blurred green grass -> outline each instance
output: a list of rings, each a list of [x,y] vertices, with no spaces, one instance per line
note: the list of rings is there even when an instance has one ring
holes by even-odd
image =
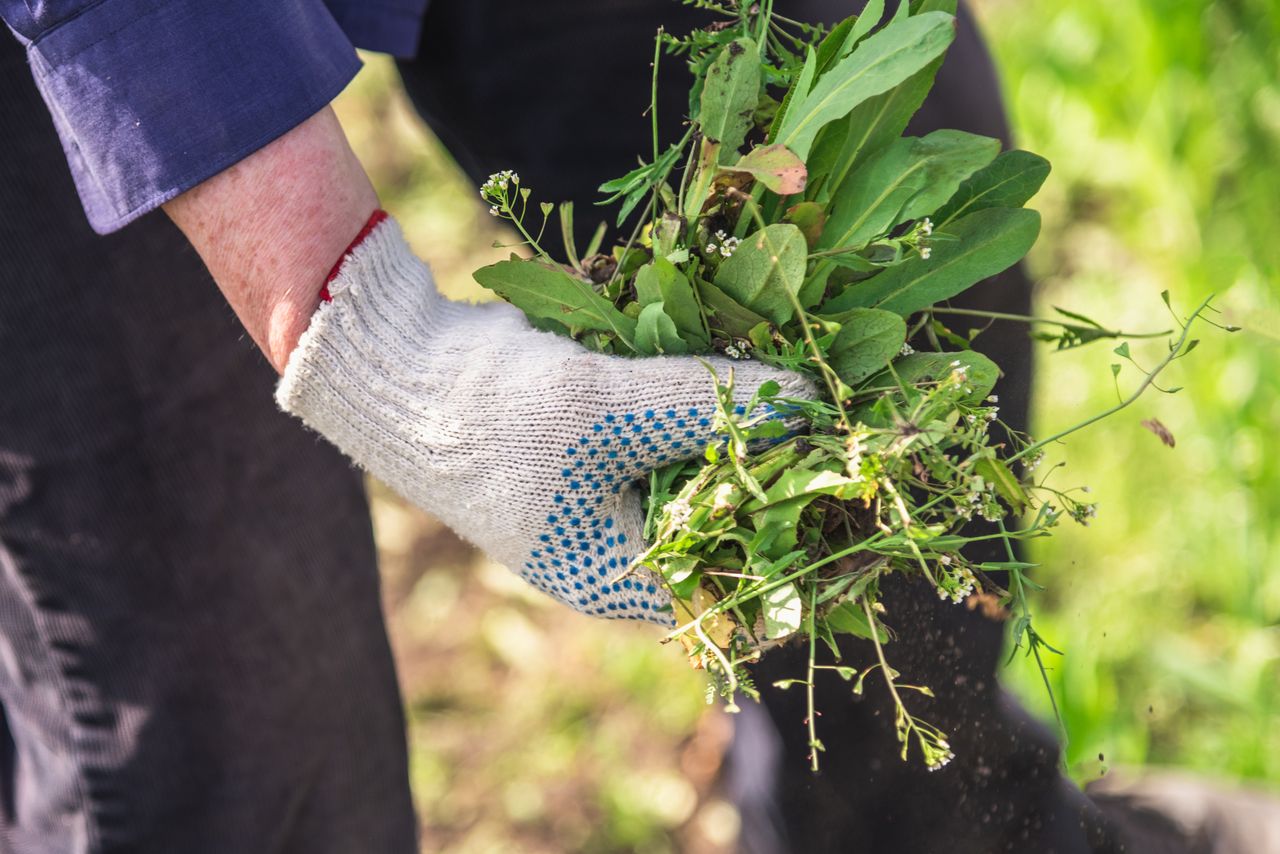
[[[1070,739],[1068,765],[1084,780],[1112,764],[1171,764],[1280,782],[1280,462],[1274,451],[1280,424],[1280,145],[1280,7],[1270,0],[1220,2],[987,0],[978,7],[999,65],[1019,144],[1049,157],[1055,171],[1035,205],[1045,213],[1046,230],[1031,260],[1040,312],[1061,305],[1132,328],[1162,328],[1168,322],[1158,292],[1169,289],[1175,306],[1187,310],[1212,293],[1225,321],[1245,328],[1232,336],[1204,327],[1201,347],[1166,377],[1165,385],[1184,387],[1177,395],[1151,395],[1118,417],[1072,439],[1050,460],[1069,463],[1059,482],[1090,484],[1100,517],[1087,529],[1069,527],[1037,548],[1038,578],[1049,589],[1040,598],[1041,629],[1064,652],[1051,673]],[[1040,355],[1034,425],[1043,433],[1115,401],[1108,348]],[[1047,713],[1038,673],[1021,661],[1010,668],[1009,680],[1032,705]],[[1163,421],[1179,440],[1168,450],[1138,423],[1151,416]],[[1133,347],[1139,361],[1155,362],[1162,343]]]
[[[1036,548],[1039,628],[1065,655],[1048,662],[1070,740],[1067,763],[1082,782],[1115,765],[1175,765],[1280,784],[1280,459],[1274,453],[1280,421],[1280,9],[1272,0],[1076,0],[978,0],[977,11],[997,57],[1019,145],[1048,156],[1055,170],[1035,204],[1045,215],[1045,232],[1031,259],[1040,313],[1061,305],[1128,329],[1165,328],[1162,289],[1185,311],[1213,292],[1223,320],[1245,328],[1234,336],[1204,328],[1200,348],[1166,377],[1178,395],[1150,395],[1122,415],[1070,440],[1049,462],[1067,462],[1058,484],[1089,484],[1100,515],[1087,530],[1070,525]],[[437,525],[375,487],[375,522],[383,558],[388,613],[410,719],[413,782],[424,825],[425,851],[731,851],[737,818],[711,785],[729,725],[702,703],[702,680],[643,629],[594,622],[554,606],[475,554]],[[412,115],[387,61],[373,59],[336,106],[387,207],[398,215],[450,296],[482,299],[469,272],[503,254],[490,244],[502,236],[474,191]],[[1035,428],[1045,434],[1115,401],[1108,347],[1040,353]],[[1011,687],[1048,719],[1050,711],[1034,665],[1017,657],[1004,674]],[[1154,416],[1170,427],[1178,446],[1169,450],[1138,423]],[[1134,345],[1135,358],[1150,364],[1162,344]]]

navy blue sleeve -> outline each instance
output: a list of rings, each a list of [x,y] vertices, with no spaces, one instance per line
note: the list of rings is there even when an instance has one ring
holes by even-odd
[[[101,234],[113,231],[247,156],[319,111],[343,89],[361,66],[350,40],[321,0],[0,0],[0,16],[27,46],[32,71],[51,112],[91,225]]]

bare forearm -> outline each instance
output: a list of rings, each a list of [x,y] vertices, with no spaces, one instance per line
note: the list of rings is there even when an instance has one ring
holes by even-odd
[[[245,327],[279,373],[318,304],[318,295],[328,271],[378,206],[377,197],[332,111],[328,107],[240,162],[171,201],[163,207],[198,252]]]

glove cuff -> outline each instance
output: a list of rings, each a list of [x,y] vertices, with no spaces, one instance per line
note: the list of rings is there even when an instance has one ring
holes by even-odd
[[[275,394],[277,404],[350,452],[341,438],[333,434],[353,425],[327,422],[365,407],[391,372],[384,369],[403,360],[412,343],[429,337],[426,325],[432,322],[441,301],[425,264],[411,251],[396,220],[378,210],[336,265],[309,325],[288,360]]]
[[[330,302],[332,298],[329,288],[330,284],[338,275],[345,261],[355,250],[371,233],[377,225],[390,217],[383,209],[377,209],[371,215],[354,239],[349,244],[330,270],[320,291],[319,296],[322,302]]]

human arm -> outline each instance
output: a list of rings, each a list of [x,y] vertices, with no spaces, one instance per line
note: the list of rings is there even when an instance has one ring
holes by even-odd
[[[280,373],[318,304],[320,288],[334,264],[378,206],[377,197],[330,107],[326,107],[281,137],[236,164],[167,203],[163,208],[192,243],[252,339]]]

